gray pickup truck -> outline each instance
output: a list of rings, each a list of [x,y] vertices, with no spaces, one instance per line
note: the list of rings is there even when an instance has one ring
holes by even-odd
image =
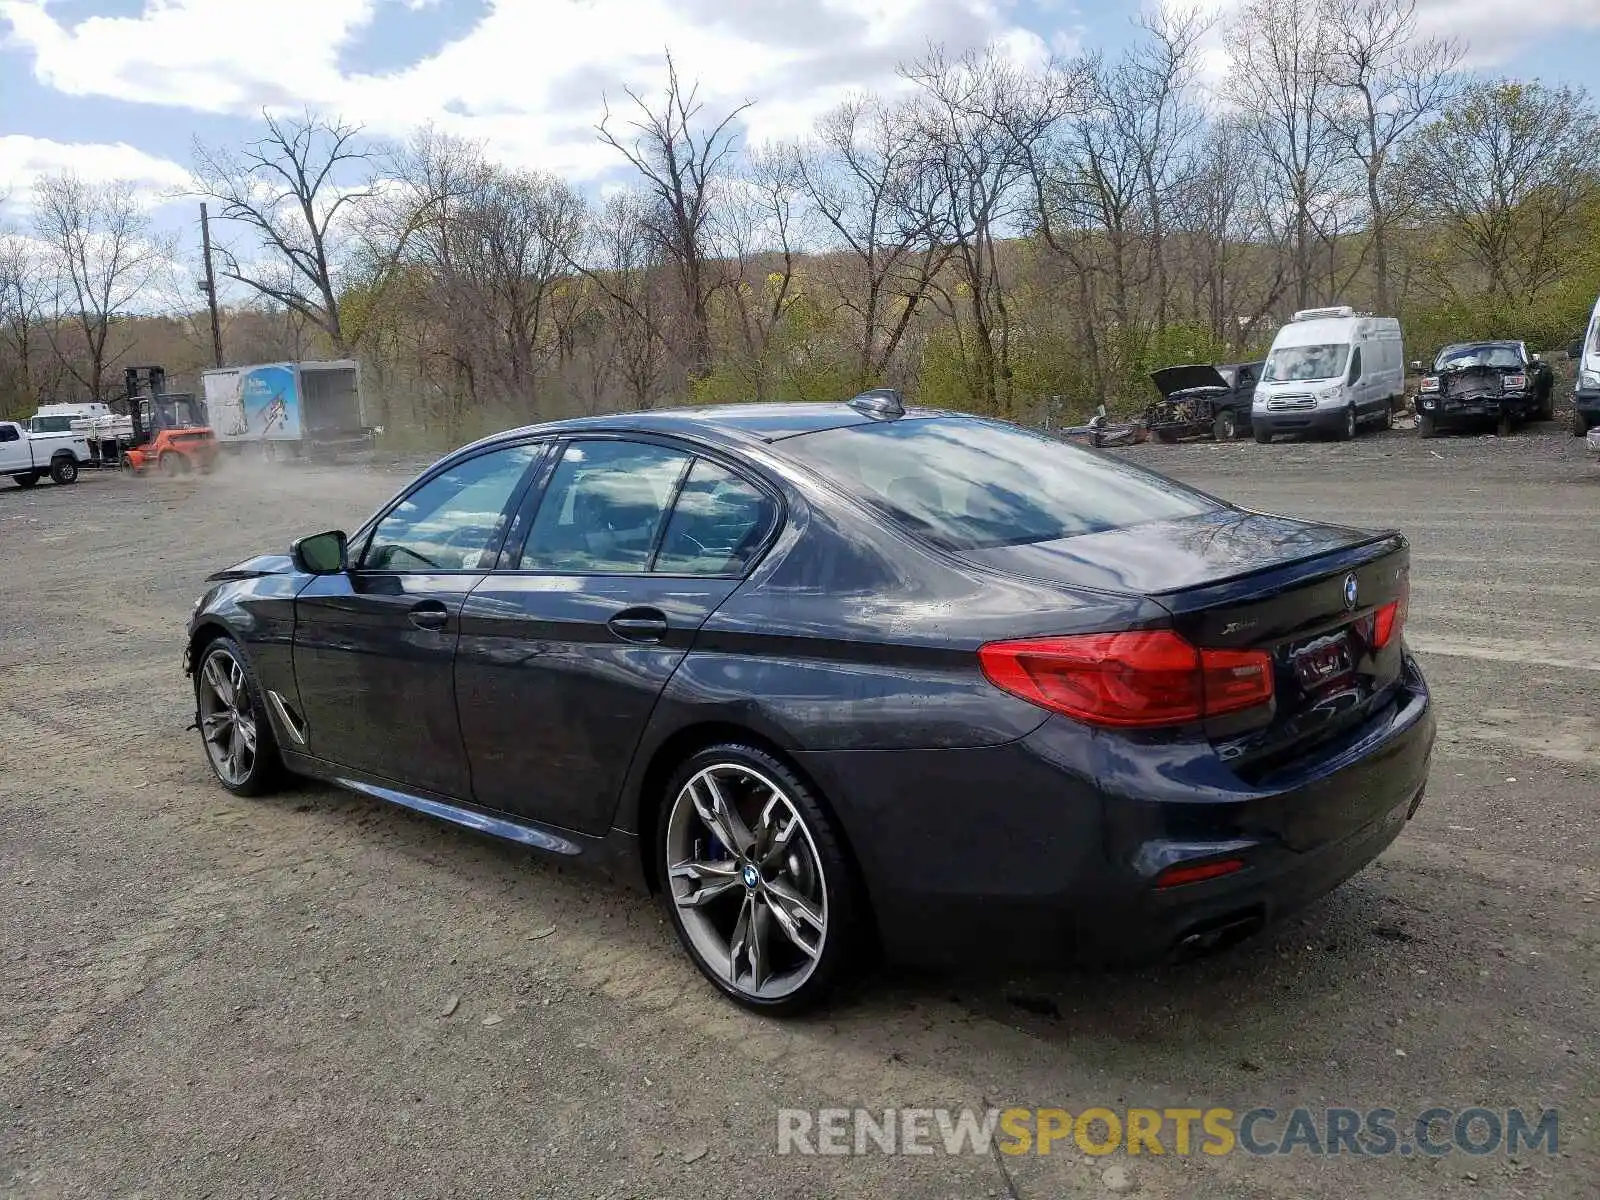
[[[81,464],[90,460],[86,435],[73,433],[33,434],[24,425],[10,421],[0,421],[0,476],[8,475],[21,487],[30,488],[47,475],[56,483],[64,485],[76,482]]]

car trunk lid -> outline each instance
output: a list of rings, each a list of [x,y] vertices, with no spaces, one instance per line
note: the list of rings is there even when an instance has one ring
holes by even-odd
[[[1409,572],[1409,546],[1399,533],[1374,533],[1227,508],[1188,517],[1032,545],[979,550],[967,555],[990,566],[1071,585],[1144,594],[1170,612],[1172,626],[1196,647],[1258,650],[1271,656],[1275,697],[1269,706],[1205,721],[1203,731],[1222,759],[1249,782],[1267,781],[1358,724],[1391,699],[1402,672],[1399,629],[1383,647],[1376,644],[1378,611],[1402,599]]]

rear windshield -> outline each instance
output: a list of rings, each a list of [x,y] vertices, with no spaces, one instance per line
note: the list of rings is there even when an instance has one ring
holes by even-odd
[[[836,429],[789,438],[782,443],[783,450],[869,504],[896,517],[941,546],[957,551],[1036,543],[1210,511],[1220,505],[1211,498],[1134,467],[1069,446],[1053,438],[1002,423],[973,418],[916,418]]]

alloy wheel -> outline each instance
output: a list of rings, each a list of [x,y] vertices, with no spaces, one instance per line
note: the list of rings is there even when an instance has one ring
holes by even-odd
[[[207,656],[201,669],[199,693],[200,727],[209,759],[219,778],[231,787],[241,787],[250,777],[256,762],[258,731],[244,667],[227,650],[218,648]]]
[[[671,897],[691,947],[707,969],[734,991],[753,1000],[781,1000],[802,988],[816,971],[828,937],[827,882],[815,842],[796,803],[769,777],[743,764],[730,762],[710,764],[693,775],[676,795],[669,814],[665,840],[665,873]]]

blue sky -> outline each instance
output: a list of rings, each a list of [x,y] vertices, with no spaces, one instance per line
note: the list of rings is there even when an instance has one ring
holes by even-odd
[[[915,55],[932,39],[959,50],[1000,39],[1023,55],[1082,45],[1115,51],[1128,40],[1136,2],[1060,0],[0,0],[0,193],[11,192],[10,217],[23,216],[30,182],[41,172],[68,167],[95,178],[133,178],[153,195],[184,186],[193,138],[220,145],[248,139],[262,106],[310,104],[345,114],[379,134],[398,137],[424,120],[483,142],[491,155],[518,165],[545,167],[594,184],[616,176],[616,158],[591,136],[604,93],[658,81],[662,46],[671,45],[684,74],[702,79],[711,105],[755,98],[751,136],[793,136],[852,88],[892,85],[895,62]],[[1424,28],[1467,37],[1478,69],[1600,87],[1600,0],[1418,0]],[[1225,11],[1240,0],[1205,0]]]

